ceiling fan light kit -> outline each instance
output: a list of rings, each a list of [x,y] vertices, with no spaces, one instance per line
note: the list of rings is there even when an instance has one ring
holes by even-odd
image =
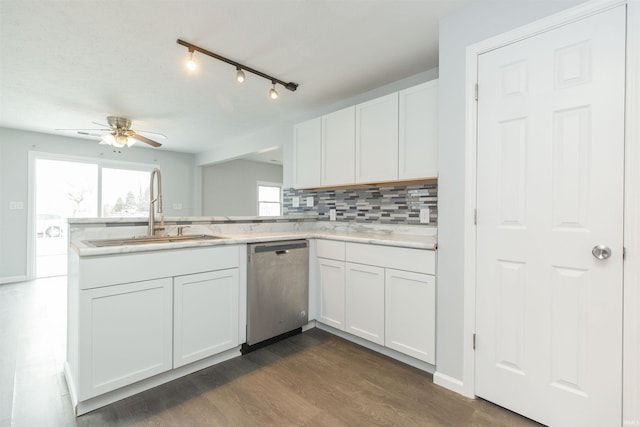
[[[237,71],[236,76],[236,81],[240,83],[244,82],[246,80],[244,71],[248,72],[268,80],[273,84],[269,92],[269,98],[274,100],[278,98],[278,93],[275,88],[275,84],[279,84],[287,89],[291,91],[296,91],[299,85],[293,82],[285,82],[272,76],[247,66],[200,47],[185,41],[178,39],[177,43],[188,48],[190,55],[186,65],[191,71],[195,70],[195,63],[193,59],[193,53],[196,51],[210,57],[229,64],[235,66]]]
[[[82,135],[96,136],[100,136],[100,144],[110,145],[120,149],[125,146],[129,147],[133,146],[136,142],[142,142],[157,148],[163,145],[140,134],[143,133],[152,134],[161,138],[166,139],[165,135],[156,132],[137,130],[131,129],[131,120],[127,118],[115,116],[107,116],[107,125],[94,123],[104,128],[96,129],[56,129],[66,131],[73,130]],[[108,132],[105,134],[100,134],[90,133],[86,131]]]

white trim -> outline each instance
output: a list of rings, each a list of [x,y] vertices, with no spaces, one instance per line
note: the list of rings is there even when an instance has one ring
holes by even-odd
[[[465,388],[463,382],[458,379],[446,375],[439,372],[435,372],[433,376],[433,382],[438,385],[457,393],[469,397],[474,398],[474,395],[468,396],[465,393]]]
[[[281,183],[262,181],[258,180],[256,183],[256,216],[260,216],[260,193],[259,188],[260,186],[271,187],[277,187],[280,189],[279,194],[280,192],[279,199],[280,211],[278,216],[282,216],[283,208],[283,184]],[[269,203],[268,201],[264,203]],[[261,217],[266,217],[265,215]]]
[[[438,372],[434,378],[441,378],[444,384],[455,384],[459,380],[460,394],[467,396],[475,396],[475,355],[472,346],[472,337],[475,332],[476,250],[476,239],[473,215],[476,208],[476,103],[474,99],[475,85],[477,81],[477,60],[481,54],[618,6],[627,4],[627,0],[592,0],[535,22],[469,46],[466,51],[465,112],[465,168],[464,237],[463,262],[464,266],[463,376],[461,380],[448,378]],[[640,358],[640,315],[640,262],[631,263],[627,261],[625,271],[625,312],[624,323],[626,343],[624,353],[626,364],[635,363],[635,372],[630,372],[625,368],[623,375],[627,379],[623,396],[624,413],[623,417],[630,426],[640,424],[640,385],[631,383],[631,378],[639,381],[637,362]],[[633,118],[626,121],[627,153],[634,155],[633,167],[627,168],[626,177],[626,195],[640,194],[640,178],[631,179],[631,172],[640,162],[640,132],[637,117],[640,117],[640,102],[638,77],[640,70],[638,55],[640,44],[638,29],[630,24],[640,16],[638,0],[629,0],[630,13],[627,19],[629,35],[627,49],[634,54],[628,59],[627,76],[634,76],[634,82],[628,85],[626,91],[628,117]],[[625,240],[628,252],[631,246],[640,253],[640,243],[637,231],[633,236],[629,229],[640,229],[640,197],[636,196],[635,205],[631,208],[631,200],[627,200],[627,216],[625,223]],[[633,288],[627,280],[630,274],[636,279]]]
[[[399,352],[372,342],[370,341],[340,330],[320,322],[316,322],[315,327],[319,329],[330,333],[351,342],[374,351],[381,354],[428,373],[434,374],[435,366],[426,362],[417,359]]]
[[[64,366],[64,376],[70,391],[70,395],[71,401],[75,415],[78,416],[139,393],[157,386],[220,363],[241,356],[240,347],[234,348],[184,366],[179,367],[129,385],[80,402],[77,401],[77,393],[71,369],[65,361]]]
[[[0,278],[0,284],[6,284],[20,282],[27,281],[27,277],[26,275],[22,275],[20,276],[9,276]]]
[[[624,265],[623,348],[623,425],[640,427],[640,345],[640,171],[638,167],[640,160],[640,1],[636,0],[628,2],[627,9],[627,54],[625,130],[625,203],[624,244],[626,248],[626,257]]]

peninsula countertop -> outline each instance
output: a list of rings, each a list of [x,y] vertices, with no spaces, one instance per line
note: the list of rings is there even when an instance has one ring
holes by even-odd
[[[324,239],[348,242],[429,250],[437,250],[437,236],[431,235],[419,235],[369,232],[354,232],[319,230],[311,231],[291,231],[236,233],[222,233],[218,235],[224,238],[209,240],[196,240],[172,242],[148,243],[137,245],[125,245],[101,247],[94,247],[85,240],[71,240],[71,248],[81,257],[99,256],[154,251],[181,249],[185,248],[243,244],[301,239]]]

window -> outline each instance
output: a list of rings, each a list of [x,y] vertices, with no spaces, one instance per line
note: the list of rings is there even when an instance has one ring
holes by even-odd
[[[258,182],[258,216],[281,216],[281,184],[266,183]]]
[[[106,168],[102,168],[102,202],[101,211],[103,217],[147,217],[148,215],[150,190],[149,186],[150,176],[150,172],[146,171]]]

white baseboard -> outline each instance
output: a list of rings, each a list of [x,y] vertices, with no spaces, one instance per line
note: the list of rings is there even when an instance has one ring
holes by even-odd
[[[4,284],[11,283],[27,281],[27,276],[25,275],[21,275],[23,276],[16,276],[4,277],[0,278],[0,284]]]
[[[468,394],[466,389],[465,389],[463,381],[449,376],[439,372],[434,372],[434,383],[445,388],[464,396],[470,398],[475,398],[474,394],[470,395]]]
[[[86,400],[81,402],[77,401],[77,392],[75,388],[74,378],[71,377],[71,371],[65,362],[65,376],[70,391],[72,403],[76,417],[115,402],[168,382],[228,360],[237,357],[241,356],[240,347],[238,347],[207,358],[166,372],[98,396]]]
[[[316,327],[321,330],[325,331],[342,338],[374,351],[423,371],[433,374],[435,371],[435,366],[426,362],[411,357],[399,352],[374,343],[351,334],[337,329],[319,322],[316,322]]]

